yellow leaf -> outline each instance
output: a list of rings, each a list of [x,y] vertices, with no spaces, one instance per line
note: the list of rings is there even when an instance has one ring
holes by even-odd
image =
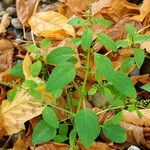
[[[35,13],[29,18],[28,23],[30,26],[32,31],[36,36],[51,37],[55,37],[59,38],[60,37],[64,37],[68,35],[75,36],[75,32],[73,27],[71,25],[67,24],[68,20],[65,16],[61,15],[61,14],[54,11],[47,11],[43,12]]]
[[[42,101],[38,101],[36,100],[31,96],[29,94],[25,89],[20,89],[22,90],[18,91],[13,101],[11,102],[4,100],[2,103],[2,114],[5,127],[8,134],[13,134],[19,132],[24,129],[24,123],[29,120],[41,114],[43,110],[45,107]]]

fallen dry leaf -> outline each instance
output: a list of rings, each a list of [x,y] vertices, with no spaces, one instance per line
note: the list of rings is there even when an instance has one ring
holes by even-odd
[[[144,49],[146,49],[147,52],[150,53],[150,41],[145,41],[145,42],[141,44],[141,48]],[[149,35],[150,37],[150,31],[149,31],[145,33],[145,35]]]
[[[13,52],[14,54],[13,50],[14,48],[12,44],[9,40],[4,39],[0,39],[0,73],[4,72],[5,71],[7,70],[5,69],[10,69],[12,65],[13,59]],[[1,80],[1,75],[0,77],[0,82]]]
[[[38,146],[34,149],[37,150],[70,150],[70,146],[66,144],[62,144],[53,142],[48,142],[48,143],[41,145]]]
[[[27,26],[28,26],[27,20],[28,22],[28,20],[31,16],[34,10],[36,4],[38,4],[40,0],[31,0],[33,1],[29,0],[16,0],[16,6],[17,16],[20,21],[22,24],[22,25]]]
[[[11,102],[4,100],[2,103],[2,110],[3,122],[5,126],[6,130],[9,135],[16,133],[24,129],[25,129],[24,124],[27,121],[31,119],[36,116],[40,115],[45,107],[41,101],[38,101],[36,100],[31,96],[29,94],[25,89],[22,89],[18,91],[13,101]]]
[[[98,13],[104,8],[106,7],[110,7],[115,0],[100,0],[92,4],[92,14],[93,16]]]
[[[68,35],[75,36],[75,32],[73,27],[71,25],[67,24],[68,20],[66,17],[56,12],[52,11],[47,11],[43,12],[35,13],[29,18],[28,22],[31,28],[31,30],[36,36],[51,37],[55,37],[59,38],[60,37],[64,37]]]
[[[140,8],[140,15],[135,16],[132,18],[141,22],[143,21],[146,16],[147,16],[150,11],[150,0],[144,0],[142,6]]]
[[[134,125],[143,126],[147,126],[148,127],[149,126],[150,128],[150,109],[141,109],[143,110],[139,110],[142,114],[142,118],[139,117],[136,112],[130,112],[126,110],[123,110],[123,122],[129,123]]]
[[[9,14],[7,13],[5,13],[2,17],[2,19],[0,25],[0,33],[5,33],[6,31],[6,29],[10,24]]]
[[[114,149],[109,147],[108,144],[100,142],[94,142],[92,146],[89,148],[88,149],[84,147],[80,142],[79,145],[79,146],[81,150],[116,150]]]

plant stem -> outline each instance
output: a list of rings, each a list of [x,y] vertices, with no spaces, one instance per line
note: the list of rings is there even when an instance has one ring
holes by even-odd
[[[124,106],[117,106],[119,107],[114,107],[106,109],[96,113],[96,115],[99,115],[105,112],[112,110],[124,108]]]
[[[76,114],[72,112],[58,106],[54,105],[49,105],[52,107],[56,109],[60,110],[69,114],[72,116],[75,116]]]
[[[83,102],[84,104],[85,93],[86,85],[88,76],[89,76],[90,69],[89,64],[90,66],[90,58],[91,50],[88,50],[88,52],[86,62],[86,70],[84,79],[80,94],[79,105],[78,103],[77,113],[80,109]]]

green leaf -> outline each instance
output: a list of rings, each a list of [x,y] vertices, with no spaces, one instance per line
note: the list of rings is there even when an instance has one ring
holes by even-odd
[[[68,139],[69,138],[65,135],[57,135],[51,140],[55,141],[53,142],[62,143]]]
[[[62,123],[64,124],[60,124],[59,129],[59,134],[62,135],[67,135],[68,131],[68,127],[67,123]]]
[[[137,33],[137,28],[135,28],[135,26],[131,24],[126,23],[128,24],[125,25],[126,32],[127,31],[132,38],[137,37],[135,36],[139,33]]]
[[[7,94],[7,100],[11,102],[11,100],[12,102],[15,97],[17,92],[17,89],[15,88],[10,90],[9,91]]]
[[[86,23],[84,19],[80,18],[71,18],[73,19],[69,20],[68,24],[72,25],[73,26],[85,26],[85,22]]]
[[[146,41],[150,41],[150,36],[149,35],[145,35],[139,34],[134,38],[134,43],[139,43],[140,44]]]
[[[98,70],[101,74],[105,76],[108,81],[113,83],[113,86],[121,93],[132,98],[136,98],[137,95],[134,86],[131,81],[130,78],[121,72],[114,71],[112,65],[112,64],[109,58],[103,55],[99,54],[94,54],[94,61]]]
[[[32,142],[33,144],[37,144],[44,143],[51,140],[52,139],[56,136],[56,128],[51,127],[43,120],[41,121],[40,122],[36,124],[36,126],[33,131],[32,138]]]
[[[106,122],[108,123],[115,124],[119,124],[123,119],[123,113],[122,112],[118,112],[115,116],[108,121]]]
[[[129,71],[129,70],[132,66],[134,63],[134,59],[130,57],[129,57],[125,59],[121,65],[120,70],[121,71],[125,73]]]
[[[57,48],[51,52],[47,55],[46,59],[49,64],[53,64],[58,65],[62,64],[70,59],[70,58],[75,57],[76,54],[74,50],[70,47],[60,47],[58,48]]]
[[[68,84],[72,81],[73,81],[74,77],[75,77],[76,73],[75,69],[73,65],[69,63],[65,63],[65,64],[58,66],[55,67],[50,75],[46,84],[46,91],[49,92],[58,90],[62,89]]]
[[[93,24],[100,25],[107,27],[111,25],[112,24],[111,21],[107,20],[103,18],[91,18],[90,20]]]
[[[85,50],[89,50],[92,44],[93,39],[92,36],[92,30],[88,29],[85,29],[83,32],[81,39],[81,45],[84,51]]]
[[[40,72],[42,67],[42,63],[38,60],[39,61],[34,62],[31,66],[30,70],[31,74],[33,77],[37,77],[38,76]]]
[[[100,54],[95,53],[94,56],[94,62],[98,71],[99,72],[103,75],[106,76],[113,71],[113,67],[112,63],[108,57]]]
[[[93,87],[88,91],[88,95],[94,95],[97,91],[97,87]]]
[[[73,38],[69,41],[74,44],[78,47],[81,43],[81,38]]]
[[[40,44],[40,47],[43,49],[47,49],[51,44],[51,42],[49,38],[46,38],[42,40]]]
[[[42,96],[40,92],[35,89],[31,89],[29,92],[31,96],[37,100],[42,100]]]
[[[150,83],[148,84],[146,84],[141,87],[141,89],[145,90],[146,91],[150,92]]]
[[[30,52],[36,53],[39,52],[39,48],[34,44],[30,44],[26,46],[26,49]]]
[[[121,72],[120,72],[115,71],[111,73],[106,77],[108,81],[112,82],[115,88],[121,93],[131,98],[136,98],[137,96],[137,94],[135,88],[130,79],[128,76]]]
[[[107,123],[109,124],[106,123],[102,129],[103,132],[106,137],[110,140],[117,143],[123,143],[127,140],[127,136],[126,132],[123,127],[122,127],[118,124],[111,124]]]
[[[115,43],[118,49],[119,48],[124,48],[128,47],[128,43],[124,40],[117,40],[119,41],[115,41],[117,42]]]
[[[134,49],[134,58],[137,66],[140,70],[140,68],[144,62],[145,57],[145,53],[143,49],[136,48],[138,49]]]
[[[76,142],[75,144],[76,138],[76,129],[74,128],[70,131],[69,138],[69,144],[71,148],[71,150],[74,150],[75,148]]]
[[[45,122],[50,126],[54,128],[59,128],[59,122],[57,116],[55,112],[52,108],[47,106],[43,111],[42,114],[42,116]]]
[[[9,74],[15,77],[19,77],[24,78],[23,70],[22,63],[23,62],[18,62],[9,72]]]
[[[110,36],[107,35],[102,33],[98,33],[100,34],[97,34],[97,38],[98,42],[106,47],[114,52],[116,52],[118,49],[115,43]]]
[[[34,81],[32,80],[26,80],[22,83],[29,89],[32,89],[37,87],[38,84]]]
[[[79,111],[75,117],[75,126],[78,134],[81,141],[87,149],[88,148],[93,144],[93,143],[95,139],[96,139],[100,132],[100,129],[98,119],[95,113],[91,111],[91,110],[87,108],[83,108],[83,109]]]

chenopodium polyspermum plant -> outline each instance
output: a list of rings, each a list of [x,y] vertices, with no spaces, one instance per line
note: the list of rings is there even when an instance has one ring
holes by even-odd
[[[10,71],[10,74],[17,77],[21,77],[23,85],[32,97],[38,101],[42,101],[44,108],[42,112],[42,120],[35,126],[32,136],[32,143],[35,144],[43,143],[49,141],[53,141],[61,143],[67,141],[70,145],[71,148],[75,148],[77,144],[77,140],[80,140],[85,147],[89,148],[100,134],[101,132],[110,140],[117,143],[124,143],[127,139],[127,135],[125,130],[120,124],[123,118],[122,110],[127,109],[130,111],[136,111],[140,117],[141,115],[136,104],[137,100],[137,92],[129,77],[125,73],[135,64],[139,69],[144,61],[146,55],[144,50],[138,47],[138,45],[145,41],[150,40],[150,36],[140,34],[134,26],[130,24],[125,24],[125,29],[127,32],[126,38],[115,42],[111,37],[103,33],[95,34],[91,28],[95,25],[102,25],[107,27],[111,25],[111,22],[105,19],[94,18],[89,15],[86,20],[81,18],[73,18],[68,23],[73,26],[80,26],[84,27],[83,33],[80,38],[73,38],[69,41],[75,46],[71,47],[66,46],[55,48],[50,52],[43,55],[41,51],[51,46],[51,42],[49,38],[42,40],[39,46],[32,44],[27,45],[27,49],[28,53],[34,53],[32,63],[27,71],[30,75],[30,78],[26,78],[24,72],[24,67],[22,62],[17,63]],[[125,59],[122,64],[119,71],[114,70],[114,68],[111,59],[106,55],[94,52],[92,47],[95,42],[99,43],[107,48],[109,52],[116,53],[120,48],[133,47],[133,56]],[[100,93],[109,104],[108,108],[96,113],[90,109],[86,107],[85,102],[88,96],[92,96],[97,93]],[[68,87],[71,87],[66,97],[69,96],[70,102],[66,100],[66,108],[63,108],[57,105],[57,101]],[[110,119],[102,124],[99,123],[99,118],[103,113],[109,111],[113,111],[117,113]],[[68,114],[68,119],[64,121],[59,120],[55,110],[61,110]],[[95,83],[89,90],[87,87],[88,77],[92,74],[94,74],[95,79]],[[17,92],[17,87],[8,92],[8,100],[12,102]],[[83,81],[78,79],[77,71],[79,67],[85,70]],[[94,58],[94,63],[97,71],[91,73],[90,62],[91,58]],[[43,98],[47,93],[52,96],[47,99],[53,99],[54,103],[51,103]],[[79,96],[78,100],[73,97],[72,91],[78,92]],[[78,47],[82,48],[83,53],[78,54],[77,51]],[[84,62],[79,62],[80,55],[84,58]],[[70,105],[76,107],[76,111],[73,112]],[[96,39],[92,40],[95,35]],[[51,70],[48,68],[54,68]]]

